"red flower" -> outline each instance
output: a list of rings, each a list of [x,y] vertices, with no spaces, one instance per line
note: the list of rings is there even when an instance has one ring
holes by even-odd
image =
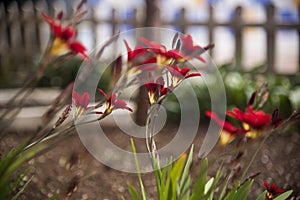
[[[248,108],[247,106],[247,111],[244,113],[238,109],[236,108],[231,112],[227,112],[227,115],[232,117],[243,123],[244,123],[248,124],[251,128],[256,129],[261,129],[267,126],[271,125],[272,121],[271,122],[272,116],[269,114],[267,114],[262,111],[263,110],[254,111],[252,107],[250,105]]]
[[[54,19],[53,19],[44,13],[42,13],[42,17],[49,25],[54,35],[54,40],[51,48],[50,53],[53,56],[57,56],[65,54],[70,52],[74,54],[76,54],[80,56],[85,60],[89,59],[86,53],[86,49],[80,42],[76,41],[75,42],[76,35],[76,31],[73,27],[69,26],[67,26],[63,28],[60,20]]]
[[[262,180],[265,188],[267,190],[266,197],[265,199],[268,200],[272,200],[273,198],[273,196],[280,194],[284,192],[284,190],[278,189],[276,185],[274,184],[270,184],[269,186],[265,180]]]
[[[145,59],[142,59],[144,55],[145,56],[146,56],[147,50],[145,47],[139,46],[138,46],[133,50],[130,48],[126,40],[124,40],[124,41],[127,51],[128,62],[130,63],[134,63],[133,62],[138,60],[140,64],[140,62],[143,60]]]
[[[246,135],[248,138],[252,138],[254,139],[258,137],[266,128],[270,128],[270,125],[272,125],[272,116],[269,114],[264,113],[262,110],[254,111],[252,107],[248,106],[246,112],[243,112],[236,108],[231,112],[229,111],[225,114],[236,119],[241,122],[245,130],[246,131],[247,131]]]
[[[148,92],[149,100],[150,104],[152,105],[157,102],[158,99],[166,95],[168,90],[168,89],[164,87],[164,81],[162,77],[153,82],[149,82],[145,84],[145,86]]]
[[[230,123],[222,120],[214,113],[209,111],[206,111],[205,113],[207,117],[211,118],[213,120],[221,127],[222,127],[222,130],[220,134],[220,143],[223,147],[224,146],[228,144],[234,140],[236,136],[245,134],[245,132],[243,129],[235,127]]]
[[[200,73],[194,73],[188,74],[190,70],[190,69],[187,68],[179,69],[178,66],[173,67],[175,68],[169,67],[169,70],[172,76],[172,83],[173,87],[175,87],[182,81],[185,79],[192,77],[198,76],[202,76],[201,75]]]
[[[86,92],[81,96],[75,91],[73,91],[72,97],[72,101],[75,106],[76,110],[75,117],[79,117],[87,110],[90,99],[90,95]]]
[[[155,54],[156,62],[160,67],[160,65],[165,66],[171,64],[172,61],[181,62],[185,61],[183,56],[176,50],[171,50],[167,51],[165,46],[155,42],[149,41],[147,39],[143,38],[139,39],[150,48],[147,49],[147,50]]]
[[[197,54],[200,54],[205,51],[199,46],[195,46],[193,45],[193,41],[191,35],[185,35],[187,36],[182,35],[181,38],[182,43],[182,47],[180,53],[185,56],[187,60],[194,57],[204,63],[207,62],[199,55]]]
[[[105,96],[106,100],[106,109],[104,113],[105,114],[107,115],[111,113],[113,110],[118,109],[125,109],[131,112],[133,112],[133,110],[129,107],[127,105],[123,100],[118,100],[116,94],[113,94],[109,96],[105,93],[102,89],[98,88],[98,91],[102,93]]]

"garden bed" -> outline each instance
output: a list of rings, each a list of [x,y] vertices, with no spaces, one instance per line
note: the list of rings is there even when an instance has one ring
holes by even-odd
[[[121,197],[129,199],[129,193],[127,189],[127,183],[131,183],[138,188],[138,183],[137,174],[126,173],[114,170],[102,164],[90,155],[82,144],[76,133],[57,144],[53,149],[40,156],[35,158],[29,162],[33,177],[32,181],[26,189],[19,199],[23,200],[32,199],[46,199],[58,192],[67,199],[121,199]],[[300,138],[298,133],[287,135],[274,135],[269,137],[263,148],[258,155],[250,169],[249,176],[261,172],[261,174],[256,178],[252,189],[252,193],[248,199],[253,199],[259,195],[264,189],[262,179],[275,183],[281,188],[286,190],[293,189],[295,195],[300,195],[300,151],[299,153]],[[130,149],[130,137],[121,132],[116,128],[107,125],[104,129],[109,139],[116,144],[123,144],[122,148],[127,150]],[[229,156],[225,152],[230,152],[230,146],[226,149],[216,146],[212,152],[208,155],[209,163],[209,171],[212,176],[220,164],[220,156],[225,158],[228,162]],[[15,146],[26,137],[25,133],[19,132],[11,132],[7,138],[1,140],[1,152],[5,152],[10,147]],[[195,177],[199,172],[201,161],[196,159],[196,154],[199,149],[202,142],[203,136],[200,132],[206,129],[202,127],[195,140],[195,150],[194,161],[192,167],[192,177]],[[156,191],[155,181],[153,174],[142,174],[148,196],[156,200],[155,189]],[[169,141],[173,136],[173,132],[177,132],[175,126],[170,126],[157,135],[157,139],[158,145],[163,145]],[[260,142],[256,141],[248,144],[246,155],[242,158],[241,166],[245,165],[246,161],[258,146]],[[143,140],[139,139],[135,139],[135,144],[139,152],[142,151],[145,145]],[[230,166],[225,164],[226,168]],[[218,162],[214,162],[218,159]]]

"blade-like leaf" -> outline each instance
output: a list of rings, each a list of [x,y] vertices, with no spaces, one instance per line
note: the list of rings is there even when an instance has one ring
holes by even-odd
[[[256,200],[265,200],[267,191],[265,190],[264,192],[260,194]]]
[[[131,196],[131,199],[134,200],[142,200],[141,196],[140,196],[134,187],[130,184],[128,184],[128,189]]]
[[[288,190],[290,191],[287,191],[280,195],[275,198],[274,200],[285,200],[292,194],[293,190]]]
[[[206,195],[211,188],[213,186],[214,178],[212,177],[205,185],[204,195],[205,193]]]
[[[200,173],[199,177],[195,184],[193,188],[191,200],[197,200],[201,198],[204,194],[205,187],[207,175],[208,161],[208,160],[209,159],[205,158],[201,166]]]
[[[178,182],[182,174],[182,173],[186,159],[186,155],[185,153],[175,162],[174,167],[170,168],[172,169],[168,171],[169,173],[166,183],[166,191],[165,195],[163,199],[165,199],[167,200],[175,198],[176,200],[176,193],[177,195],[176,189]]]
[[[179,191],[180,193],[184,190],[189,187],[187,179],[188,180],[189,178],[189,173],[190,167],[192,163],[193,156],[193,152],[194,146],[192,145],[190,150],[188,158],[183,171],[179,186]]]
[[[226,177],[226,181],[221,192],[220,197],[219,195],[219,200],[223,200],[224,196],[225,197],[228,185],[230,178],[231,180],[232,174],[231,174]]]
[[[235,197],[234,196],[237,191],[239,184],[236,184],[233,189],[229,192],[225,198],[225,200],[231,200]]]
[[[247,197],[251,188],[253,183],[253,179],[248,179],[244,184],[240,186],[234,196],[233,200],[246,200]]]
[[[20,189],[17,193],[18,194],[14,195],[15,196],[11,199],[13,200],[17,200],[18,197],[23,193],[25,189],[29,184],[31,181],[33,177],[32,177],[25,182],[25,183]]]
[[[141,189],[142,195],[142,199],[144,200],[148,199],[146,198],[146,194],[145,190],[141,176],[140,169],[137,157],[136,150],[133,140],[132,138],[131,140],[131,144],[134,156],[136,166],[137,170],[138,177]]]

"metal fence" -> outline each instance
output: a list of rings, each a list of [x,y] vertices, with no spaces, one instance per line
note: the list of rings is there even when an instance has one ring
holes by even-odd
[[[13,71],[19,71],[26,70],[26,65],[30,63],[34,57],[40,53],[46,41],[47,29],[45,23],[41,21],[39,12],[43,11],[54,14],[55,9],[52,4],[46,3],[49,1],[33,1],[28,3],[24,7],[16,3],[12,3],[7,9],[4,5],[0,3],[0,73],[9,65]],[[179,31],[186,33],[188,27],[195,26],[205,27],[208,31],[208,39],[210,43],[214,43],[214,32],[217,27],[225,27],[229,28],[233,31],[235,40],[235,54],[234,56],[235,66],[241,67],[243,59],[243,30],[248,27],[253,27],[262,28],[266,33],[266,55],[265,66],[269,72],[275,72],[274,65],[276,46],[276,31],[279,29],[288,29],[297,31],[299,37],[297,41],[300,47],[300,28],[299,24],[293,24],[279,23],[275,18],[276,8],[272,5],[266,6],[266,21],[263,23],[249,23],[244,21],[242,17],[243,13],[243,8],[238,6],[235,10],[231,22],[221,23],[214,19],[214,11],[213,7],[209,7],[209,16],[206,21],[192,22],[188,20],[186,15],[187,10],[181,8],[179,17],[174,21],[166,21],[162,20],[161,24],[164,26],[173,26],[178,27]],[[111,34],[116,33],[120,26],[127,25],[134,27],[141,27],[143,24],[141,13],[137,14],[137,9],[133,9],[131,18],[127,19],[119,18],[115,9],[111,9],[111,17],[108,19],[101,19],[97,18],[93,8],[85,22],[88,22],[91,31],[95,32],[100,24],[108,24],[111,28]],[[96,34],[91,43],[97,44],[100,40]],[[300,70],[300,50],[298,50],[298,66]],[[212,50],[211,55],[214,56]]]

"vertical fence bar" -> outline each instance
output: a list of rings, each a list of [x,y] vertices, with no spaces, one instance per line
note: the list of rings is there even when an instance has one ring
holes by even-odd
[[[235,36],[235,61],[236,67],[241,69],[242,65],[243,55],[242,53],[243,49],[243,33],[242,35],[243,28],[242,24],[243,26],[242,14],[243,10],[241,6],[238,6],[235,10],[234,14],[234,18],[232,22],[233,23],[232,26],[234,30]]]
[[[91,22],[90,26],[92,30],[92,32],[94,35],[93,39],[92,37],[93,41],[92,48],[95,48],[99,41],[97,29],[99,27],[97,26],[98,24],[96,16],[95,11],[94,9],[91,9],[91,16],[89,20],[90,24]]]
[[[189,26],[203,26],[207,28],[208,32],[208,37],[209,43],[214,43],[214,34],[215,28],[219,26],[230,27],[232,28],[235,34],[235,62],[237,69],[243,66],[243,27],[262,27],[266,32],[266,43],[267,47],[266,58],[266,64],[268,72],[275,72],[276,35],[276,29],[279,27],[283,27],[290,30],[296,30],[298,34],[298,43],[300,47],[300,30],[298,24],[281,24],[276,21],[275,16],[276,9],[274,5],[271,4],[266,7],[266,22],[254,24],[243,22],[242,15],[243,10],[240,6],[235,9],[234,16],[231,23],[219,23],[214,20],[214,10],[212,6],[208,6],[209,16],[207,22],[196,23],[188,21],[186,15],[187,10],[183,8],[180,11],[180,18],[175,21],[170,22],[173,26],[178,26],[181,32],[186,33]],[[28,42],[24,34],[30,27],[25,24],[28,23],[32,23],[33,33],[32,42],[35,42],[33,52],[26,52],[26,54],[34,54],[36,49],[40,53],[42,46],[40,22],[39,18],[40,18],[37,7],[37,1],[31,0],[33,5],[33,14],[29,17],[25,19],[21,4],[16,5],[16,1],[11,1],[9,7],[18,9],[10,12],[8,7],[2,3],[0,23],[2,27],[1,46],[1,63],[6,62],[13,67],[22,62],[23,55],[19,54],[25,52],[23,49]],[[157,1],[147,0],[146,2],[149,7],[149,10],[144,12],[147,17],[144,26],[159,26],[161,23],[159,19],[160,15]],[[122,21],[118,19],[116,10],[112,8],[111,18],[105,22],[110,24],[112,34],[115,34],[120,24],[131,24],[135,27],[139,26],[140,21],[135,10],[133,19]],[[91,18],[88,19],[91,24],[91,28],[95,34],[95,37],[93,41],[94,45],[98,42],[97,33],[97,26],[102,24],[104,22],[95,18],[94,12],[92,12]],[[46,11],[50,16],[54,16],[53,0],[44,0],[46,4]],[[298,51],[298,67],[300,72],[300,48]],[[9,59],[12,55],[17,56],[10,60]],[[210,54],[213,58],[213,51],[209,51]],[[300,13],[300,5],[298,5],[298,13]],[[16,28],[21,31],[13,31]],[[16,37],[16,34],[20,34],[20,36]],[[299,17],[300,22],[300,14]]]
[[[112,35],[116,34],[118,25],[117,14],[117,12],[115,8],[114,7],[111,11],[111,21],[112,31]]]
[[[183,7],[180,11],[180,18],[178,22],[177,23],[179,24],[179,28],[182,33],[186,34],[187,30],[188,22],[187,24],[186,15],[186,9],[184,8]]]
[[[2,55],[4,51],[2,50],[5,49],[5,43],[4,45],[5,41],[4,37],[5,33],[4,29],[5,19],[5,10],[4,5],[1,1],[0,6],[0,83],[2,82],[4,71],[3,55]]]
[[[209,5],[209,14],[208,23],[207,23],[209,44],[215,43],[214,42],[214,31],[215,27],[214,14],[214,10],[212,6],[213,5]],[[209,53],[211,57],[215,56],[213,54],[213,49],[211,49],[210,48]]]
[[[275,56],[275,47],[276,49],[275,38],[276,25],[275,18],[275,7],[273,4],[269,4],[267,7],[266,14],[267,12],[267,21],[265,24],[265,28],[267,39],[267,70],[270,72],[275,72],[275,64],[274,60]]]
[[[298,26],[298,72],[300,73],[300,29]],[[299,1],[297,5],[298,15],[298,24],[299,26],[300,20],[300,3]],[[299,134],[300,132],[300,124],[299,126]]]
[[[39,12],[37,8],[37,6],[34,2],[33,5],[33,19],[35,32],[35,36],[34,36],[36,40],[36,43],[38,52],[41,52],[42,48],[41,45],[40,30],[39,16]]]
[[[25,23],[24,19],[24,15],[21,3],[18,2],[17,4],[18,12],[18,17],[20,30],[21,42],[22,48],[26,47],[25,46],[25,30],[24,23]]]

